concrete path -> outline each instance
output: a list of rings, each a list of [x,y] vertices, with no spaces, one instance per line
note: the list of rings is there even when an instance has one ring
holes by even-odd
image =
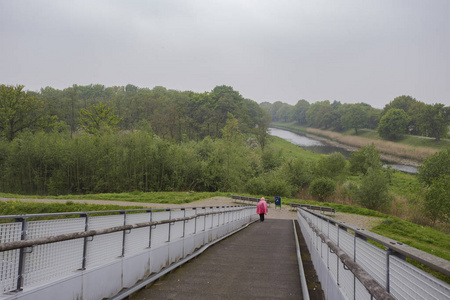
[[[292,220],[267,219],[263,222],[257,222],[252,224],[247,228],[212,246],[199,256],[155,282],[150,286],[132,295],[130,299],[142,300],[147,299],[302,299],[301,288]]]

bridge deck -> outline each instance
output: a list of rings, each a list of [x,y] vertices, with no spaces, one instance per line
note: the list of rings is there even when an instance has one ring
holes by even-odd
[[[212,246],[199,256],[155,282],[152,286],[141,290],[130,298],[139,300],[148,299],[283,299],[302,299],[301,288],[292,220],[267,219],[263,222],[256,222],[245,229]]]

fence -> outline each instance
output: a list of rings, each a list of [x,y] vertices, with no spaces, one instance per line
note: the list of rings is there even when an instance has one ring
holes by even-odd
[[[413,258],[449,276],[450,272],[449,261],[438,258],[408,246],[372,233],[341,223],[322,215],[299,208],[297,212],[301,229],[311,255],[312,260],[320,280],[327,299],[427,299],[450,299],[450,286],[442,281],[406,262],[405,257]],[[369,243],[366,239],[370,239],[384,246],[384,250]]]
[[[219,238],[252,221],[257,217],[253,207],[204,207],[200,208],[169,210],[128,210],[122,211],[71,213],[40,215],[2,216],[0,219],[12,219],[16,222],[0,224],[0,299],[100,299],[113,296],[121,290],[130,286],[154,273],[185,257],[204,245]],[[31,221],[27,219],[37,217],[68,217],[72,218]],[[107,213],[111,215],[98,215]]]

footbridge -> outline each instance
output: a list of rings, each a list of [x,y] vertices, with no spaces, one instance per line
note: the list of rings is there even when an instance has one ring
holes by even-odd
[[[340,223],[324,215],[301,207],[297,208],[296,220],[267,219],[260,223],[252,205],[149,210],[133,210],[35,215],[1,216],[0,233],[0,300],[23,299],[124,299],[132,295],[132,299],[250,299],[254,298],[277,299],[383,299],[450,299],[450,285],[418,269],[405,260],[407,256],[449,276],[449,262],[369,232]],[[311,293],[318,286],[305,276],[304,267],[313,265],[321,285],[321,292]],[[306,251],[311,258],[307,265],[304,260]],[[299,247],[299,240],[308,247]],[[376,241],[377,246],[367,241]]]

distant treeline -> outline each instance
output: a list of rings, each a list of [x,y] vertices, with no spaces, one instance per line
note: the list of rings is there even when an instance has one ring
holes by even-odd
[[[433,137],[439,140],[447,136],[449,130],[448,127],[450,123],[450,107],[438,103],[431,105],[426,104],[411,97],[402,95],[394,99],[381,110],[372,107],[368,104],[363,103],[353,104],[347,104],[336,101],[331,102],[327,100],[310,103],[305,100],[299,100],[296,105],[290,105],[279,101],[272,104],[267,102],[259,104],[270,114],[273,121],[284,122],[296,122],[301,125],[338,131],[343,131],[349,129],[355,129],[356,134],[358,129],[363,128],[367,128],[377,130],[382,138],[393,140],[399,139],[404,134],[420,135]]]
[[[12,140],[19,131],[41,129],[48,130],[55,127],[67,128],[72,135],[78,130],[89,126],[89,119],[98,119],[104,123],[94,125],[99,128],[106,125],[122,130],[131,130],[151,126],[153,132],[161,138],[179,141],[186,139],[200,140],[207,136],[214,138],[220,137],[228,115],[232,114],[239,122],[240,130],[247,133],[262,121],[265,112],[256,102],[245,98],[228,86],[217,86],[211,92],[197,93],[190,91],[179,91],[167,89],[163,87],[145,88],[139,88],[133,85],[109,87],[98,84],[83,86],[74,85],[63,90],[47,87],[38,92],[24,91],[22,86],[15,87],[2,85],[0,92],[0,135]],[[115,122],[106,119],[111,116],[117,116]],[[26,107],[17,105],[24,102]],[[96,120],[90,120],[94,124]]]

